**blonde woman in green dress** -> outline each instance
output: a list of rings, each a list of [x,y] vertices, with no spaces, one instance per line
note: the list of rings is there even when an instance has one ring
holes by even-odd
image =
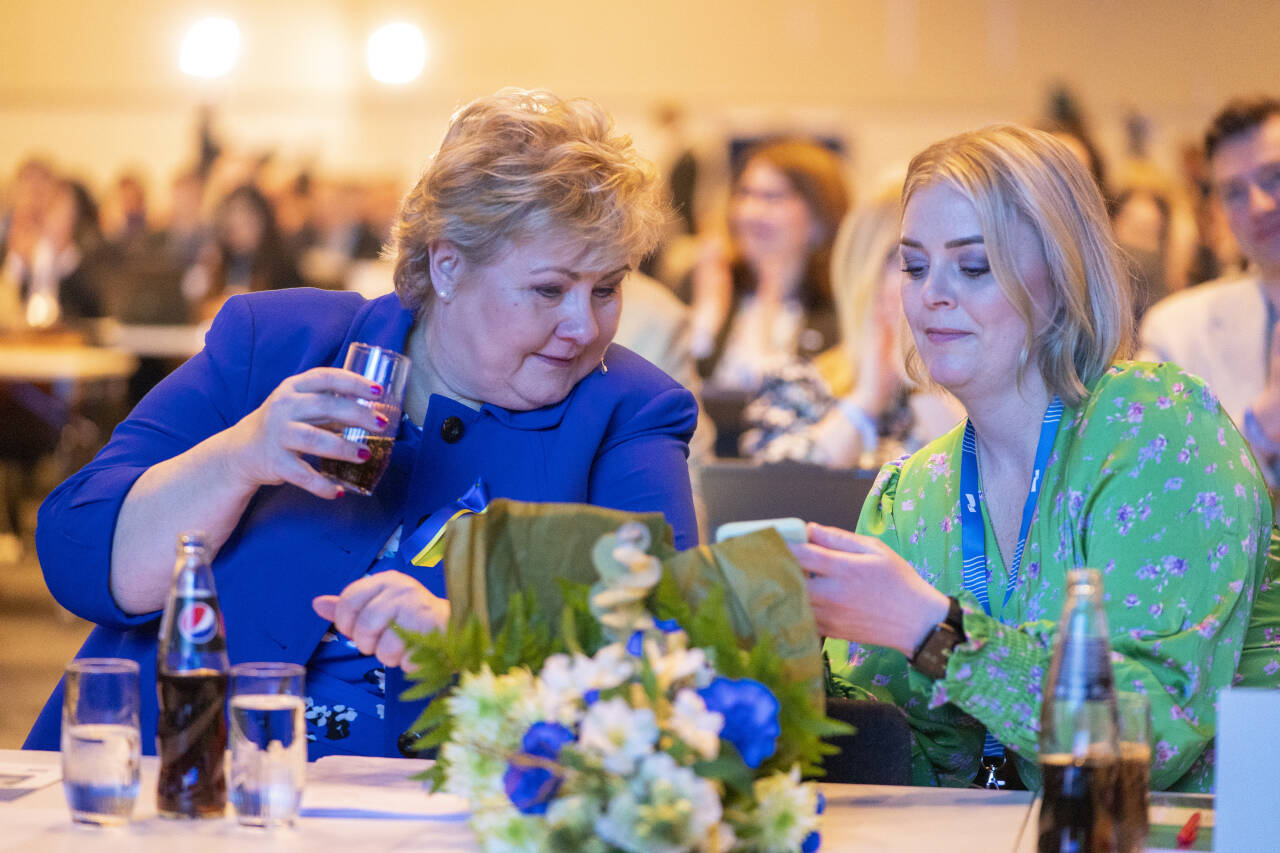
[[[853,533],[810,524],[808,544],[794,548],[810,577],[810,593],[837,687],[852,695],[871,695],[904,707],[915,733],[914,773],[917,784],[989,783],[1002,761],[1037,788],[1036,750],[1043,674],[1048,667],[1069,568],[1089,565],[1103,571],[1117,688],[1149,695],[1153,711],[1153,787],[1210,790],[1217,691],[1235,680],[1257,685],[1280,683],[1278,586],[1271,586],[1271,508],[1264,482],[1242,437],[1203,382],[1173,365],[1129,362],[1132,319],[1121,266],[1099,191],[1069,150],[1045,133],[1001,125],[936,143],[913,159],[904,189],[902,230],[903,306],[915,345],[909,359],[962,402],[968,419],[948,434],[882,470]]]

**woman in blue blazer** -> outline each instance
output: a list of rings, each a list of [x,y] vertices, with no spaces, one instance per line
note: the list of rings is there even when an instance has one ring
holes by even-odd
[[[41,508],[36,541],[48,585],[63,606],[97,624],[79,655],[129,657],[141,663],[144,685],[154,680],[157,630],[178,534],[187,528],[207,531],[233,661],[287,660],[307,665],[309,753],[396,754],[422,703],[401,703],[403,646],[390,624],[426,631],[444,624],[450,614],[441,570],[414,567],[398,548],[430,515],[482,481],[490,497],[590,503],[629,510],[665,512],[680,548],[697,543],[685,454],[697,413],[692,395],[642,358],[610,343],[619,321],[621,280],[655,241],[665,215],[652,171],[596,104],[507,89],[458,112],[434,161],[404,202],[394,234],[396,294],[370,301],[354,294],[295,289],[232,297],[217,316],[202,350],[143,399],[94,460],[53,492]],[[408,353],[414,364],[390,467],[371,496],[348,495],[314,469],[315,456],[360,461],[362,449],[333,427],[378,428],[375,410],[356,400],[376,400],[380,389],[339,366],[353,340]],[[25,747],[57,749],[61,685],[36,721]],[[154,695],[144,688],[143,741],[151,749],[156,720]]]

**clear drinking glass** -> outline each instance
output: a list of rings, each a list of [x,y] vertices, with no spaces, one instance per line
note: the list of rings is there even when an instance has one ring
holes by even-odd
[[[355,342],[349,345],[343,368],[360,374],[371,382],[381,385],[383,390],[377,403],[359,399],[362,404],[370,406],[387,418],[387,425],[381,432],[370,432],[361,428],[349,427],[343,430],[343,437],[351,441],[363,443],[370,453],[370,458],[362,463],[321,457],[318,471],[340,485],[363,495],[370,495],[389,464],[395,437],[399,426],[403,400],[411,362],[406,356],[378,346]]]
[[[1151,748],[1151,716],[1149,699],[1144,695],[1135,693],[1118,693],[1117,698],[1117,737],[1120,759],[1116,793],[1117,850],[1121,853],[1141,853],[1145,846],[1148,830]]]
[[[266,827],[292,824],[296,818],[304,784],[307,753],[304,713],[304,669],[301,665],[286,663],[242,663],[232,667],[230,681],[230,717],[231,763],[230,797],[241,825]]]
[[[64,688],[61,741],[61,760],[64,791],[74,822],[99,825],[117,825],[127,823],[132,814],[139,787],[140,748],[139,715],[139,667],[135,661],[113,658],[86,658],[72,661],[67,667]]]

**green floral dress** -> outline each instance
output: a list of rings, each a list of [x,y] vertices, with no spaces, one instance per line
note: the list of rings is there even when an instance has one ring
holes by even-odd
[[[1271,545],[1271,507],[1265,484],[1244,440],[1203,382],[1170,364],[1124,363],[1097,380],[1080,407],[1064,411],[1013,595],[1002,609],[1007,573],[984,510],[988,589],[994,615],[986,616],[974,595],[963,591],[959,496],[962,425],[909,457],[883,467],[862,512],[857,531],[886,541],[935,587],[962,600],[967,641],[952,653],[945,677],[935,681],[909,667],[901,652],[828,639],[826,647],[835,684],[905,708],[915,735],[913,768],[915,784],[967,785],[977,776],[985,728],[1015,755],[1022,778],[1034,788],[1039,782],[1036,754],[1043,677],[1048,668],[1069,569],[1084,565],[1101,568],[1118,689],[1148,694],[1153,707],[1153,788],[1211,790],[1217,690],[1234,682],[1257,686],[1280,686],[1280,582],[1273,583],[1280,550]]]

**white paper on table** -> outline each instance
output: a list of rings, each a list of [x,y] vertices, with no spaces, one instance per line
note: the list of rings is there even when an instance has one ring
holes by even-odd
[[[58,782],[61,777],[60,769],[57,765],[31,764],[20,762],[0,762],[0,802],[13,800]]]
[[[412,820],[462,822],[470,817],[468,800],[455,795],[429,792],[426,783],[410,778],[430,767],[431,762],[418,760],[345,756],[328,756],[309,764],[300,815],[309,818]]]
[[[1220,692],[1216,752],[1216,795],[1214,849],[1223,853],[1269,853],[1276,849],[1276,839],[1280,837],[1280,809],[1276,809],[1273,789],[1268,785],[1280,763],[1280,691],[1257,688],[1228,688]]]

